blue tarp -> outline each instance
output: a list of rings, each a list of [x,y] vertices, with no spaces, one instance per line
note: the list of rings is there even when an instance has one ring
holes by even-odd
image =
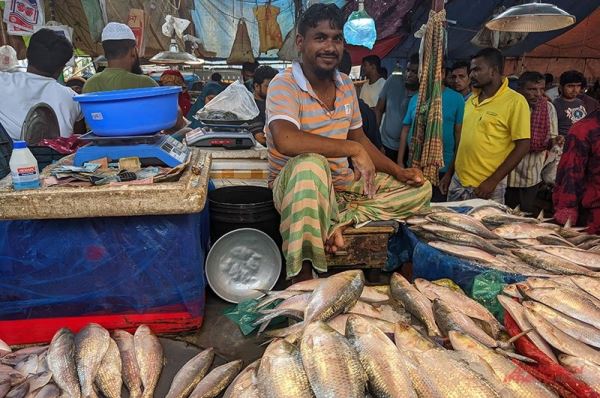
[[[164,306],[181,305],[193,316],[202,315],[204,306],[205,279],[203,269],[209,234],[208,207],[200,214],[30,221],[0,221],[0,320],[45,317],[74,316],[95,313],[113,314],[132,312],[141,313]]]

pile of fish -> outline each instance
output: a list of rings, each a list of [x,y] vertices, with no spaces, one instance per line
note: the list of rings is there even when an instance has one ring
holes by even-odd
[[[58,330],[49,345],[26,348],[13,352],[5,343],[0,348],[0,397],[15,398],[25,397],[48,398],[63,396],[72,398],[87,397],[97,397],[99,392],[107,398],[120,398],[123,381],[128,389],[131,397],[152,397],[163,366],[163,351],[158,339],[146,325],[139,326],[134,335],[122,330],[116,330],[111,337],[108,331],[98,324],[90,323],[75,335],[67,328]]]
[[[276,314],[303,319],[292,326],[265,333],[273,337],[262,358],[246,368],[231,385],[225,394],[226,398],[255,397],[349,397],[365,397],[365,392],[374,397],[462,397],[557,397],[554,392],[511,361],[508,357],[525,359],[509,351],[512,342],[501,340],[501,326],[487,309],[453,288],[418,279],[412,284],[398,274],[393,274],[388,292],[381,288],[365,288],[362,271],[347,271],[330,277],[301,283],[279,292],[270,292],[261,304],[269,303],[278,298],[284,300],[273,310],[267,310],[267,315]],[[400,307],[414,319],[414,326],[408,322],[404,313],[400,312],[404,319],[393,321],[361,314],[356,305],[360,303]],[[454,350],[445,349],[439,342],[444,342]]]
[[[490,204],[472,209],[468,214],[461,214],[444,207],[431,207],[405,220],[413,232],[431,246],[448,254],[476,262],[485,268],[532,277],[547,277],[555,275],[583,275],[596,277],[600,276],[600,236],[586,234],[568,225],[564,227],[546,222],[542,213],[537,219],[509,213],[504,206],[497,204]]]
[[[527,335],[535,345],[552,360],[562,365],[569,370],[578,378],[600,393],[600,280],[583,276],[570,276],[545,279],[537,278],[529,278],[525,282],[507,286],[504,290],[505,295],[498,296],[498,300],[515,321],[521,330],[533,330]]]

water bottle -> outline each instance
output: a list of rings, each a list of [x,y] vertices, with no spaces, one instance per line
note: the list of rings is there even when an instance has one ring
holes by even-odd
[[[37,161],[29,149],[28,149],[25,141],[14,141],[12,155],[9,162],[14,190],[34,189],[40,186],[38,165]]]

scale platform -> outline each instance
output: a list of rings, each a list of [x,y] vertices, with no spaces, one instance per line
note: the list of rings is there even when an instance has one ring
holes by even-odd
[[[227,149],[248,149],[254,147],[256,144],[254,137],[247,129],[236,126],[224,126],[226,125],[212,126],[205,125],[191,131],[186,134],[186,141],[188,145],[200,147],[223,147]]]
[[[115,162],[122,158],[133,157],[139,157],[142,166],[160,166],[175,167],[187,161],[190,151],[187,145],[168,135],[164,135],[159,133],[151,135],[133,136],[98,136],[91,132],[80,137],[80,139],[89,144],[78,149],[75,154],[74,163],[75,166],[81,166],[86,162],[103,158],[108,158],[110,162]]]

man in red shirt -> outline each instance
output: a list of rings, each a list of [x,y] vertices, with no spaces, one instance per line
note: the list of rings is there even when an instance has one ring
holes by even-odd
[[[574,224],[587,226],[589,233],[600,233],[600,111],[595,111],[574,125],[570,130],[566,138],[565,148],[558,167],[556,182],[553,194],[553,199],[555,210],[554,219],[564,225],[569,219]]]

